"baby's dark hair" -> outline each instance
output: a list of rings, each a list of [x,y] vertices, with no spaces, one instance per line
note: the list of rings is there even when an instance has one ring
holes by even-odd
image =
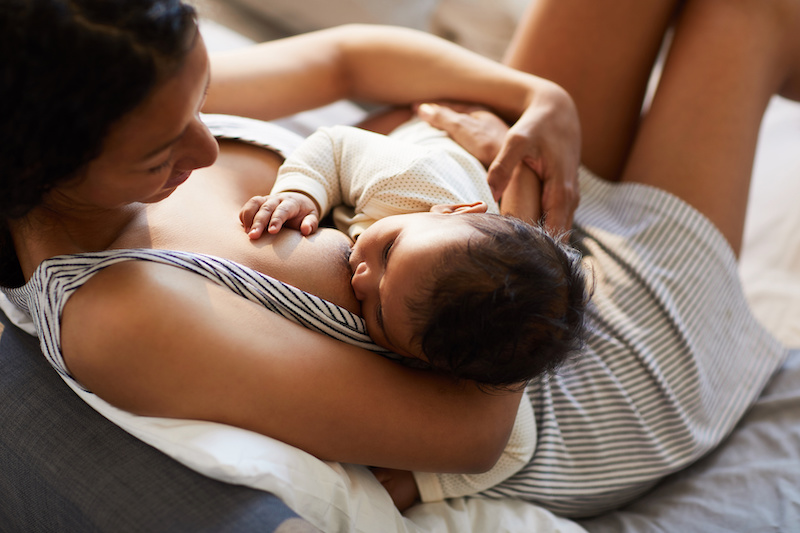
[[[585,309],[589,299],[585,272],[579,253],[540,225],[531,225],[513,217],[488,214],[464,214],[465,220],[480,233],[464,244],[451,247],[443,256],[440,269],[433,274],[434,279],[423,292],[411,296],[407,302],[413,318],[416,338],[432,369],[462,379],[468,379],[493,388],[513,387],[554,370],[583,347]]]
[[[45,194],[59,183],[69,180],[101,151],[110,127],[124,115],[140,104],[159,82],[182,64],[197,35],[195,9],[178,0],[4,0],[0,6],[0,115],[0,279],[2,285],[19,284],[21,274],[7,227],[8,221],[22,216],[41,203]]]

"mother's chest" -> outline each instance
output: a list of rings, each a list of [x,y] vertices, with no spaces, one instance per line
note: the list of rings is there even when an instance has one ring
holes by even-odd
[[[192,187],[180,188],[168,200],[148,208],[137,231],[141,246],[163,249],[175,249],[208,254],[230,259],[336,303],[358,313],[358,306],[349,283],[351,274],[346,259],[350,241],[345,235],[335,230],[323,229],[309,237],[303,237],[296,231],[285,229],[277,235],[267,235],[256,241],[249,240],[239,220],[240,194],[200,182],[205,179],[201,174]]]

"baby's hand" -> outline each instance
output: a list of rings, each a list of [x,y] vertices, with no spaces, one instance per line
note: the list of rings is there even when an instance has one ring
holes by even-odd
[[[307,236],[316,231],[319,223],[319,209],[314,201],[307,195],[297,192],[284,192],[266,196],[255,196],[245,203],[240,213],[240,219],[250,239],[258,239],[263,233],[266,228],[269,234],[277,234],[284,225],[300,231],[302,235]]]

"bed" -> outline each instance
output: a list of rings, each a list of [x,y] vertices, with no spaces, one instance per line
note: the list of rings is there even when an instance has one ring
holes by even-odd
[[[117,410],[90,395],[72,390],[47,364],[34,337],[24,331],[26,321],[7,306],[0,321],[0,531],[276,531],[386,531],[521,532],[800,531],[800,349],[796,349],[734,432],[716,451],[685,470],[666,479],[645,496],[618,511],[583,521],[563,520],[531,504],[511,500],[461,499],[416,506],[401,516],[371,474],[362,466],[324,463],[300,451],[266,437],[215,424],[136,417]],[[788,346],[800,348],[800,235],[800,214],[790,203],[800,196],[800,157],[790,148],[800,142],[800,106],[775,98],[765,120],[757,158],[741,268],[746,290],[756,315]],[[291,118],[282,123],[304,134],[319,125],[358,119],[360,108],[346,102]],[[203,30],[212,50],[241,45],[248,39],[211,21],[204,21]],[[413,1],[418,16],[431,18],[445,7],[456,10],[458,2]],[[475,11],[488,2],[465,2]],[[469,17],[464,16],[461,27],[467,34]],[[282,21],[270,21],[271,28],[281,27]],[[407,24],[423,26],[422,18]],[[283,6],[282,2],[270,1],[270,7]],[[514,1],[501,4],[516,10]],[[295,25],[297,12],[288,11]]]

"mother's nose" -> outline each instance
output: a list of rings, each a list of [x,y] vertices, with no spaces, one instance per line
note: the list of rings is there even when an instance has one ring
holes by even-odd
[[[206,167],[212,165],[217,158],[219,150],[218,143],[204,123],[197,116],[190,124],[181,140],[184,151],[181,163],[184,167],[194,169]]]

